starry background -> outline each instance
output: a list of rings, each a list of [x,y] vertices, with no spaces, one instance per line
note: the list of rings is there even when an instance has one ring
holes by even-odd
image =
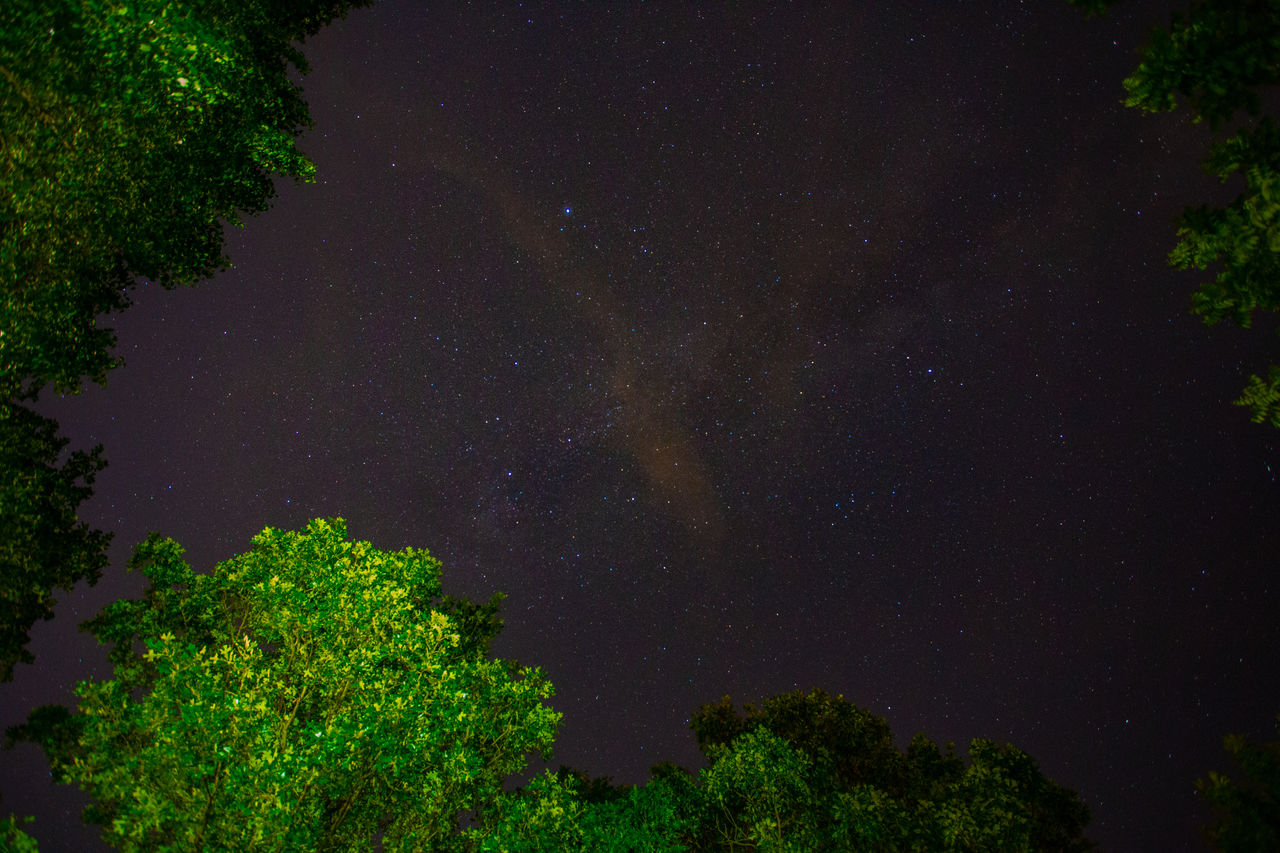
[[[108,676],[104,652],[74,626],[142,583],[122,570],[131,547],[155,529],[181,541],[198,571],[245,550],[256,531],[337,515],[377,547],[425,546],[444,561],[446,591],[480,599],[508,593],[498,654],[546,669],[564,717],[553,761],[636,784],[658,760],[702,766],[686,722],[694,708],[728,693],[740,702],[819,685],[887,718],[903,745],[916,730],[961,745],[979,735],[1025,748],[1049,776],[1081,793],[1095,815],[1089,834],[1109,850],[1199,850],[1195,778],[1230,765],[1219,744],[1225,732],[1272,737],[1280,699],[1274,566],[1279,432],[1254,425],[1229,401],[1273,353],[1271,332],[1205,327],[1187,311],[1200,275],[1167,268],[1175,215],[1185,206],[1235,195],[1198,170],[1209,136],[1180,115],[1144,116],[1119,103],[1149,27],[1168,24],[1170,3],[1136,1],[1093,21],[1060,2],[909,2],[808,5],[443,4],[382,0],[310,40],[305,88],[316,127],[299,144],[319,167],[316,185],[281,184],[274,209],[226,235],[234,268],[189,291],[138,286],[135,305],[113,321],[127,365],[104,388],[42,404],[78,448],[104,442],[110,463],[81,517],[116,534],[104,580],[63,597],[57,619],[34,630],[36,662],[3,688],[3,726],[42,703],[69,702],[76,679]],[[96,849],[76,791],[52,786],[39,751],[26,745],[4,755],[3,810],[38,815],[33,830],[45,849]]]

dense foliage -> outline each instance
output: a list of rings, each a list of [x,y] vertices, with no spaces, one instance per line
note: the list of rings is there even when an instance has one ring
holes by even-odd
[[[204,575],[193,574],[175,542],[153,536],[137,548],[132,564],[151,581],[142,600],[115,602],[85,626],[112,648],[113,680],[79,684],[77,713],[49,706],[9,736],[38,741],[45,749],[57,780],[78,785],[92,798],[85,819],[102,826],[105,841],[123,850],[368,850],[381,838],[384,850],[453,849],[462,812],[483,816],[494,805],[506,776],[523,768],[529,753],[549,750],[559,715],[544,704],[552,688],[537,670],[486,657],[497,626],[489,608],[440,597],[439,563],[423,550],[380,552],[367,543],[346,541],[343,521],[315,521],[301,534],[267,529],[254,539],[254,549]]]
[[[48,384],[63,392],[77,392],[84,377],[100,383],[120,360],[111,353],[115,337],[102,318],[129,305],[128,290],[139,276],[169,287],[201,280],[228,263],[222,253],[224,224],[265,209],[273,195],[272,175],[309,179],[315,168],[294,146],[294,138],[310,121],[289,67],[307,69],[296,43],[363,0],[8,0],[0,7],[0,368],[0,680],[10,680],[15,662],[32,660],[25,649],[31,624],[51,616],[52,591],[97,578],[109,536],[76,523],[74,513],[103,464],[98,450],[61,459],[55,424],[34,414],[28,406]]]

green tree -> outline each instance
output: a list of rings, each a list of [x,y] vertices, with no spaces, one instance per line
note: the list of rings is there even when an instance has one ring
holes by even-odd
[[[103,463],[98,450],[60,462],[56,425],[27,408],[47,384],[66,394],[80,390],[83,377],[101,383],[120,360],[111,353],[116,338],[101,318],[130,304],[128,292],[139,276],[169,287],[196,282],[228,263],[222,252],[224,223],[240,224],[239,214],[264,211],[273,195],[272,175],[311,180],[315,167],[295,148],[293,139],[310,121],[300,90],[289,78],[290,65],[304,73],[307,65],[295,43],[365,0],[8,0],[0,5],[0,356],[0,637],[0,680],[10,680],[15,661],[32,661],[24,647],[33,622],[51,616],[51,591],[95,580],[105,561],[106,535],[77,524],[73,515]]]
[[[463,637],[450,614],[484,611],[440,597],[439,563],[424,550],[381,552],[365,542],[347,542],[344,523],[317,519],[301,533],[265,529],[250,552],[218,565],[211,575],[194,575],[176,543],[154,535],[137,548],[131,565],[151,581],[142,599],[115,602],[85,626],[111,648],[114,680],[80,683],[78,714],[54,707],[39,710],[9,737],[42,744],[58,781],[78,784],[92,798],[85,819],[102,827],[105,841],[126,850],[371,850],[378,837],[386,850],[455,849],[463,843],[458,827],[464,811],[483,817],[496,802],[506,776],[523,768],[530,752],[548,753],[559,715],[543,703],[553,690],[539,671],[485,656],[492,633]],[[486,630],[497,631],[494,620],[471,620],[471,630]]]
[[[1253,743],[1237,735],[1224,737],[1224,746],[1242,772],[1239,780],[1212,771],[1207,778],[1199,780],[1197,787],[1214,811],[1214,820],[1206,831],[1206,838],[1213,849],[1222,853],[1248,853],[1252,851],[1280,849],[1280,739],[1262,743]],[[1276,725],[1280,731],[1280,715]]]
[[[1185,14],[1175,14],[1169,28],[1154,28],[1135,72],[1124,80],[1125,104],[1148,112],[1171,111],[1185,101],[1195,123],[1206,122],[1216,132],[1242,112],[1250,117],[1236,133],[1214,144],[1204,166],[1223,182],[1238,174],[1244,177],[1245,189],[1226,207],[1199,206],[1186,209],[1177,224],[1177,244],[1168,257],[1176,269],[1219,269],[1213,281],[1203,284],[1194,296],[1192,310],[1211,325],[1228,318],[1247,329],[1255,312],[1280,310],[1280,128],[1270,116],[1261,115],[1259,89],[1280,82],[1280,3],[1275,0],[1196,0]],[[1280,427],[1280,366],[1271,366],[1264,377],[1254,373],[1236,404],[1249,408],[1253,421]],[[1115,0],[1069,0],[1076,6],[1096,14],[1113,5]]]

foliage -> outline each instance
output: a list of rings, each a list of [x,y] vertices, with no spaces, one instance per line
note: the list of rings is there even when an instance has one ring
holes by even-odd
[[[1235,401],[1235,405],[1249,407],[1252,413],[1251,419],[1256,423],[1265,422],[1280,428],[1280,366],[1272,365],[1265,380],[1256,375],[1252,375],[1241,397]]]
[[[546,772],[523,787],[502,797],[496,810],[494,820],[469,832],[475,850],[490,853],[505,851],[560,853],[567,850],[588,853],[675,853],[689,849],[687,841],[696,835],[702,808],[702,793],[682,770],[668,776],[656,775],[645,787],[611,786],[606,782],[562,767],[556,775]]]
[[[76,508],[90,493],[95,476],[104,466],[100,446],[87,453],[78,450],[59,462],[68,440],[57,436],[57,423],[11,401],[0,402],[0,681],[10,681],[15,664],[34,660],[26,648],[30,627],[37,621],[53,618],[54,588],[70,591],[78,581],[95,582],[106,563],[105,549],[111,536],[85,526],[76,516]]]
[[[1224,737],[1224,747],[1241,770],[1242,777],[1238,782],[1223,774],[1211,772],[1208,777],[1199,781],[1197,786],[1214,811],[1214,822],[1205,833],[1210,846],[1221,853],[1247,853],[1251,851],[1280,849],[1280,739],[1264,743],[1251,743],[1238,735]],[[1280,715],[1276,722],[1280,730]]]
[[[819,849],[820,829],[813,807],[820,800],[822,792],[810,788],[812,762],[802,753],[762,726],[741,735],[729,746],[715,746],[710,749],[713,764],[702,774],[703,797],[708,807],[703,833],[710,836],[716,848],[732,849],[739,846],[764,850],[799,851]]]
[[[582,821],[584,850],[605,853],[674,853],[687,849],[683,840],[694,834],[701,818],[702,807],[698,789],[688,775],[681,773],[667,777],[655,776],[647,785],[627,789],[623,796],[588,805]]]
[[[1259,111],[1258,88],[1280,82],[1280,6],[1272,0],[1198,0],[1185,15],[1174,14],[1169,29],[1153,28],[1138,69],[1123,82],[1128,94],[1125,105],[1153,112],[1175,110],[1179,95],[1187,101],[1196,122],[1207,120],[1212,128],[1218,128],[1239,109],[1256,116]]]
[[[223,266],[221,221],[239,224],[237,211],[263,211],[273,194],[272,173],[310,180],[315,167],[294,147],[293,139],[309,122],[306,105],[288,73],[290,64],[305,72],[306,62],[292,42],[317,31],[321,24],[365,0],[239,0],[111,2],[107,0],[9,0],[0,13],[0,127],[4,128],[0,175],[5,191],[0,202],[0,275],[5,287],[4,311],[0,316],[0,367],[6,398],[20,381],[28,393],[51,381],[62,390],[78,389],[82,375],[101,382],[115,361],[109,353],[114,338],[95,318],[128,305],[126,290],[138,275],[168,286],[195,282]]]
[[[1237,171],[1245,174],[1247,191],[1225,208],[1215,210],[1206,206],[1185,210],[1178,231],[1180,241],[1170,255],[1170,264],[1176,268],[1204,269],[1221,260],[1224,268],[1213,283],[1203,285],[1193,299],[1193,310],[1212,325],[1227,317],[1243,327],[1250,327],[1255,309],[1273,311],[1280,307],[1280,283],[1276,283],[1280,267],[1280,126],[1267,117],[1262,119],[1255,130],[1244,130],[1214,148],[1206,166],[1224,181]]]
[[[500,798],[484,824],[469,831],[468,836],[475,850],[481,853],[558,853],[562,851],[583,850],[583,834],[581,824],[584,808],[575,791],[574,779],[545,772],[527,785]]]
[[[690,724],[710,765],[695,776],[670,765],[655,766],[648,784],[638,787],[614,786],[563,767],[502,798],[494,824],[472,830],[471,839],[481,851],[610,851],[614,853],[739,850],[784,851],[837,850],[914,851],[1086,851],[1094,847],[1081,833],[1090,816],[1075,794],[1046,779],[1030,757],[1015,748],[974,739],[966,765],[949,746],[944,754],[923,735],[917,735],[904,755],[895,748],[885,721],[839,698],[818,690],[773,697],[739,715],[727,698],[699,709]]]
[[[831,778],[829,784],[846,788],[865,783],[900,792],[904,765],[886,721],[836,696],[817,689],[809,693],[797,692],[770,697],[758,708],[748,703],[739,717],[729,696],[702,707],[694,715],[690,724],[702,752],[710,758],[716,748],[727,746],[744,734],[759,726],[763,726],[806,754],[818,773]]]
[[[917,735],[904,755],[895,748],[886,721],[835,696],[818,690],[775,696],[738,716],[727,698],[699,710],[690,724],[712,764],[703,776],[708,809],[700,849],[750,849],[1003,850],[1084,851],[1093,846],[1082,834],[1090,814],[1075,794],[1045,778],[1031,758],[1016,748],[978,739],[970,742],[968,767],[948,748],[944,755],[924,735]],[[726,746],[724,738],[736,729],[740,732]]]
[[[336,850],[371,849],[379,836],[385,850],[448,849],[457,844],[459,819],[464,810],[483,815],[497,797],[506,776],[523,768],[528,752],[548,751],[559,715],[543,704],[552,688],[539,671],[483,656],[491,636],[462,637],[455,622],[440,611],[439,563],[424,550],[378,551],[367,543],[346,541],[344,523],[315,520],[301,534],[268,528],[253,539],[254,550],[219,565],[211,575],[194,575],[176,543],[154,535],[137,548],[132,565],[151,581],[142,600],[114,602],[85,626],[112,649],[113,681],[80,683],[78,715],[49,710],[9,736],[37,740],[45,748],[58,781],[78,784],[92,798],[85,819],[104,826],[104,840],[125,850],[276,849]]]
[[[1193,310],[1211,325],[1227,317],[1244,327],[1250,327],[1255,310],[1280,310],[1280,128],[1270,116],[1261,116],[1252,127],[1247,124],[1230,137],[1213,145],[1205,167],[1223,182],[1240,173],[1245,179],[1245,190],[1226,208],[1194,207],[1184,210],[1177,227],[1178,242],[1168,258],[1173,268],[1202,270],[1221,264],[1214,281],[1203,284],[1193,298]],[[1136,71],[1124,81],[1126,105],[1150,112],[1170,111],[1185,101],[1195,122],[1207,122],[1215,132],[1241,112],[1256,118],[1261,114],[1259,89],[1280,82],[1280,3],[1275,0],[1198,0],[1185,15],[1175,15],[1168,29],[1154,28]],[[1251,410],[1253,420],[1280,426],[1278,368],[1272,366],[1266,380],[1252,374],[1243,395],[1234,402]],[[1112,4],[1109,0],[1071,0],[1072,4],[1095,13]]]
[[[21,829],[21,825],[32,822],[33,818],[29,817],[21,820],[11,814],[8,818],[0,819],[0,853],[37,853],[38,846],[35,840]]]
[[[501,791],[502,776],[520,769],[527,751],[548,750],[558,715],[539,704],[550,692],[538,673],[483,660],[484,637],[466,651],[453,623],[431,604],[439,594],[434,560],[411,549],[389,556],[343,540],[342,524],[317,521],[302,535],[265,530],[252,553],[223,564],[207,579],[190,574],[175,543],[152,537],[134,559],[152,582],[143,601],[115,603],[87,626],[113,647],[116,680],[80,686],[81,714],[45,707],[8,735],[42,744],[60,780],[79,782],[95,800],[87,817],[107,826],[106,840],[130,850],[182,850],[239,846],[309,849],[365,849],[379,833],[388,849],[642,853],[695,850],[1086,851],[1094,847],[1081,833],[1090,816],[1075,794],[1045,778],[1032,758],[1013,747],[974,739],[966,762],[917,734],[904,754],[893,747],[885,721],[821,690],[773,697],[739,715],[727,699],[700,708],[691,725],[710,764],[696,776],[669,764],[657,765],[644,786],[618,786],[563,767],[512,791]],[[472,825],[457,834],[464,811]]]
[[[272,174],[310,180],[315,168],[294,146],[293,137],[310,122],[305,103],[289,75],[290,66],[304,72],[307,65],[294,43],[366,0],[7,0],[0,4],[0,356],[0,543],[0,609],[0,678],[10,679],[14,662],[32,660],[24,648],[33,622],[50,617],[51,590],[98,577],[109,536],[76,523],[73,516],[102,462],[98,451],[75,455],[59,469],[55,462],[64,442],[55,438],[56,425],[21,408],[51,382],[61,392],[78,392],[83,376],[100,383],[120,360],[110,353],[116,338],[100,317],[129,305],[128,291],[139,275],[167,287],[195,282],[223,266],[223,221],[239,224],[238,213],[263,211],[273,195]]]

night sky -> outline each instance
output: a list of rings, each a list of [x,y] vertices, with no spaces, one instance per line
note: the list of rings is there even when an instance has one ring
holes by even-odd
[[[1106,19],[1087,19],[1064,2],[893,2],[723,8],[708,4],[442,4],[381,0],[308,41],[305,89],[315,125],[299,142],[318,167],[317,184],[282,183],[273,209],[226,233],[233,268],[191,290],[138,286],[133,307],[112,320],[126,366],[81,396],[42,402],[77,448],[103,442],[109,463],[81,517],[116,534],[102,582],[62,597],[57,618],[33,631],[36,660],[0,689],[3,726],[43,703],[71,703],[76,680],[109,675],[104,651],[75,626],[143,582],[123,572],[130,549],[154,529],[183,542],[197,571],[244,551],[263,526],[297,529],[314,517],[344,516],[351,535],[385,549],[424,546],[444,562],[445,591],[478,599],[508,593],[496,654],[545,668],[564,716],[552,762],[637,784],[659,760],[702,767],[687,721],[695,708],[729,693],[739,703],[817,685],[887,718],[903,746],[919,730],[941,743],[985,737],[1026,749],[1050,777],[1080,793],[1095,816],[1088,834],[1108,850],[1200,850],[1196,777],[1231,767],[1219,741],[1226,732],[1273,737],[1280,696],[1276,554],[1280,434],[1229,403],[1275,355],[1273,326],[1206,328],[1188,309],[1203,274],[1172,271],[1165,263],[1181,208],[1236,195],[1198,169],[1210,135],[1182,114],[1147,116],[1120,103],[1148,28],[1168,24],[1170,3],[1130,1]],[[3,755],[3,810],[38,816],[31,830],[46,850],[95,849],[77,790],[51,786],[42,754],[26,745]]]

